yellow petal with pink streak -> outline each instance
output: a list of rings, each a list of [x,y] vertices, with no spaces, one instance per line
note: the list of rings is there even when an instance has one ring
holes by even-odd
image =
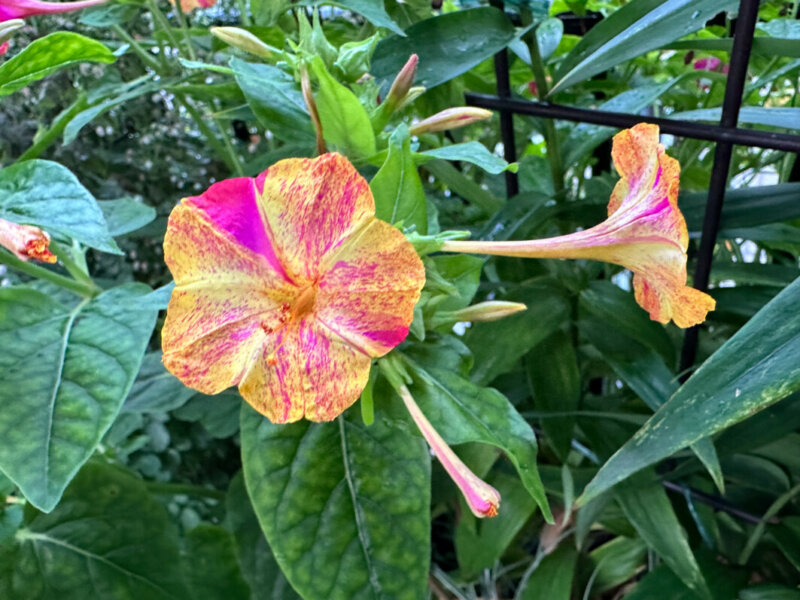
[[[273,241],[280,260],[290,277],[296,281],[312,282],[321,276],[326,257],[338,251],[343,243],[373,218],[375,207],[369,186],[347,159],[332,152],[313,159],[288,159],[278,162],[256,178],[256,188],[260,196],[259,205],[270,236]]]
[[[384,355],[406,338],[413,315],[413,310],[425,281],[425,269],[413,247],[399,230],[385,222],[374,218],[342,251],[330,257],[330,264],[320,281],[317,299],[317,317],[330,329],[366,354],[375,357]]]
[[[334,419],[358,399],[368,380],[371,359],[325,327],[321,322],[310,317],[285,329],[277,336],[270,337],[268,343],[257,356],[239,386],[241,394],[248,403],[274,423],[294,422],[304,417],[312,421],[329,421]]]
[[[269,263],[266,258],[241,245],[210,222],[205,213],[188,202],[175,207],[170,217],[164,244],[166,262],[175,279],[176,286],[170,300],[162,333],[163,361],[168,370],[190,387],[206,393],[216,393],[238,383],[257,349],[265,340],[264,328],[279,327],[280,308],[293,294],[293,288]]]

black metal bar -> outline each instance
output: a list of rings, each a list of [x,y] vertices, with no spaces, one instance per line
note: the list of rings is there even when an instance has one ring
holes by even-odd
[[[694,287],[702,291],[707,291],[716,239],[719,227],[733,149],[733,144],[727,140],[716,144],[713,168],[711,173],[709,191],[694,277]],[[734,31],[734,37],[729,70],[723,102],[720,126],[726,128],[736,127],[744,89],[755,27],[758,17],[759,0],[741,0]],[[695,363],[700,329],[696,326],[689,329],[685,335],[681,358],[681,371],[688,369]]]
[[[645,122],[657,124],[662,132],[680,137],[735,144],[792,152],[800,152],[800,136],[687,121],[624,113],[571,107],[557,104],[509,98],[473,93],[465,93],[465,103],[473,106],[524,115],[603,125],[619,128],[628,128],[638,123]]]
[[[504,149],[504,157],[509,163],[516,162],[517,158],[514,132],[513,115],[512,111],[500,109],[500,123],[501,137]],[[510,98],[511,94],[509,73],[508,50],[504,48],[494,56],[494,64],[498,96],[502,98]],[[519,193],[518,175],[507,170],[505,174],[506,192],[509,198]],[[490,0],[490,4],[502,11],[504,6],[502,0]]]

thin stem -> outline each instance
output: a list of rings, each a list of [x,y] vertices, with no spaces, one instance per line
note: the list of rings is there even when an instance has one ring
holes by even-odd
[[[84,298],[90,298],[96,296],[101,290],[95,285],[90,286],[85,283],[64,276],[32,263],[24,261],[7,252],[0,252],[0,264],[4,264],[28,275],[32,277],[48,281],[57,285]]]
[[[172,46],[177,49],[182,48],[174,34],[168,20],[157,4],[157,0],[148,0],[148,4],[154,19],[163,30]],[[166,61],[166,54],[163,44],[162,47],[162,55]]]
[[[240,18],[241,22],[244,27],[249,27],[253,24],[248,11],[246,0],[236,0],[240,13]],[[356,39],[361,39],[360,37]]]
[[[82,92],[73,104],[59,114],[53,122],[50,128],[33,143],[17,160],[19,162],[36,158],[40,156],[62,133],[68,124],[76,115],[84,110],[88,107],[87,95]]]
[[[216,124],[220,131],[220,135],[215,134],[206,122],[206,118],[202,116],[183,94],[176,94],[174,99],[183,105],[198,127],[210,144],[232,172],[239,176],[244,176],[244,171],[237,155],[219,122],[215,117],[211,120]],[[221,136],[222,142],[219,141]]]
[[[58,257],[64,267],[74,279],[88,286],[97,287],[85,268],[74,260],[71,250],[61,246],[57,243],[51,241],[50,248],[53,253]]]
[[[191,59],[196,61],[197,57],[192,44],[190,33],[186,18],[182,8],[181,0],[176,0],[174,5],[178,21],[180,25],[188,54]]]

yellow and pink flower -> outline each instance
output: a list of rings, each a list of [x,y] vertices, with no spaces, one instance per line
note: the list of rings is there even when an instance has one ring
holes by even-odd
[[[586,230],[558,237],[540,240],[498,242],[488,241],[446,241],[441,248],[445,251],[523,257],[546,258],[590,259],[621,265],[633,272],[633,285],[637,302],[650,313],[650,318],[664,324],[672,320],[680,327],[689,327],[705,321],[707,312],[714,309],[715,301],[708,295],[686,285],[688,234],[684,218],[677,205],[680,167],[676,160],[668,156],[658,140],[658,126],[642,123],[621,132],[614,137],[612,155],[617,170],[621,176],[612,193],[608,207],[608,217],[603,223]]]
[[[289,159],[278,162],[256,178],[235,178],[214,184],[202,195],[185,199],[171,212],[164,244],[165,260],[176,281],[162,334],[165,367],[188,386],[211,395],[236,384],[245,400],[273,422],[284,423],[306,418],[313,421],[331,421],[357,400],[366,384],[372,359],[387,353],[405,339],[425,279],[424,266],[411,245],[400,231],[375,217],[375,204],[368,184],[345,158],[337,154],[326,154],[315,159]]]

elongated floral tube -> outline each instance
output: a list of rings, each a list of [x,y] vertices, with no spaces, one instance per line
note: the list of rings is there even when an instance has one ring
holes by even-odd
[[[620,265],[634,272],[633,281],[636,301],[658,322],[667,323],[671,319],[681,328],[689,327],[704,321],[708,311],[715,309],[715,301],[707,294],[686,286],[686,271],[688,234],[684,218],[677,205],[680,166],[677,161],[667,155],[658,140],[659,131],[657,125],[639,124],[614,136],[612,155],[616,167],[621,177],[611,194],[606,221],[586,230],[549,239],[499,242],[489,241],[446,241],[442,247],[442,251],[534,258],[591,259]]]
[[[246,30],[236,27],[231,27],[222,26],[209,28],[210,33],[227,44],[234,47],[265,59],[270,58],[273,54],[273,49],[253,34]]]
[[[27,225],[20,225],[0,218],[0,246],[5,247],[21,260],[26,261],[33,259],[48,263],[54,263],[58,260],[49,250],[50,236],[38,227]]]
[[[457,456],[433,427],[420,409],[407,387],[403,385],[397,389],[406,407],[420,431],[444,468],[462,493],[470,509],[477,518],[492,517],[497,515],[501,497],[497,490],[477,477]]]
[[[40,0],[3,0],[0,4],[0,22],[7,21],[13,19],[22,19],[39,15],[63,13],[70,12],[106,3],[108,0],[83,0],[71,2],[48,2]]]
[[[479,121],[491,118],[492,112],[488,110],[474,107],[452,107],[444,110],[413,125],[410,129],[411,135],[418,135],[426,133],[434,132],[463,127]]]

